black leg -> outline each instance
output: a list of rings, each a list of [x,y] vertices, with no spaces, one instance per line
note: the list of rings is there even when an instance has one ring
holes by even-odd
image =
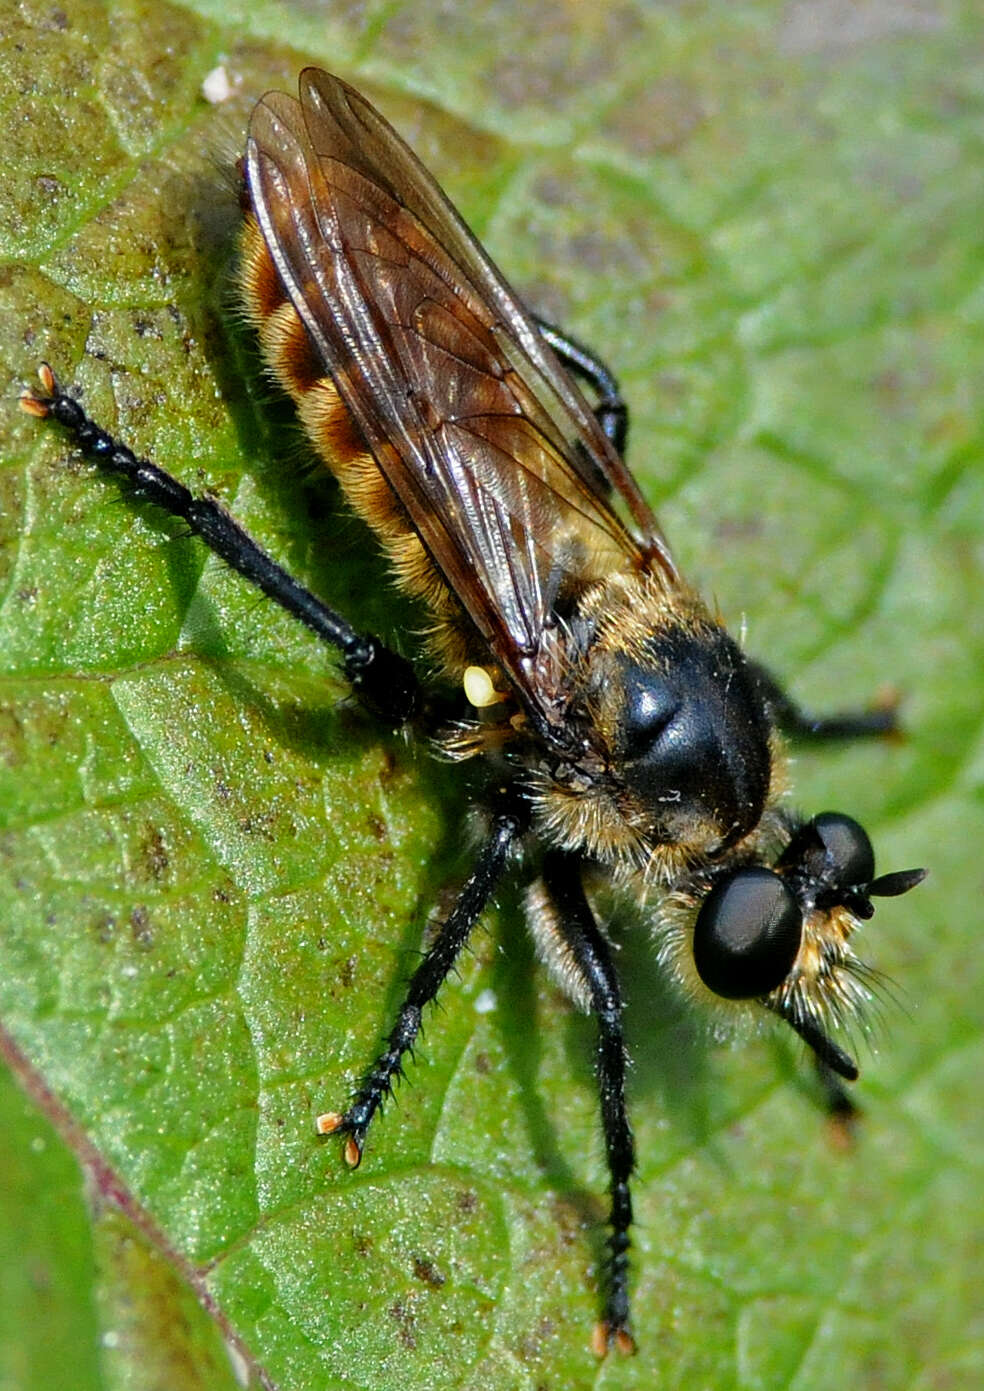
[[[836,1073],[818,1057],[815,1064],[817,1077],[822,1091],[825,1110],[829,1121],[832,1138],[838,1147],[844,1149],[849,1148],[853,1140],[855,1127],[861,1112]]]
[[[585,346],[549,323],[537,318],[535,322],[542,336],[572,374],[592,387],[598,398],[594,408],[599,424],[619,455],[624,458],[626,449],[628,428],[628,408],[621,395],[617,381],[607,366]]]
[[[843,711],[824,716],[816,716],[802,709],[788,694],[777,679],[763,666],[756,662],[749,662],[755,678],[776,723],[781,729],[795,738],[818,741],[872,737],[896,734],[899,729],[896,705],[892,703],[856,711]]]
[[[610,947],[597,926],[583,889],[578,858],[554,851],[545,857],[542,878],[559,916],[557,926],[581,972],[598,1025],[596,1065],[611,1196],[609,1258],[603,1320],[595,1331],[594,1351],[602,1356],[613,1340],[621,1352],[634,1352],[634,1343],[629,1330],[628,1255],[632,1210],[629,1180],[634,1167],[634,1147],[625,1102],[625,1048],[622,1025],[622,1000]]]
[[[21,397],[22,408],[38,418],[55,420],[72,434],[83,454],[105,472],[122,478],[129,486],[135,499],[148,502],[183,520],[194,534],[234,569],[341,653],[345,673],[363,703],[380,718],[397,725],[411,718],[419,706],[419,687],[411,665],[373,636],[359,634],[345,619],[322,603],[269,557],[214,499],[194,496],[183,484],[151,462],[137,456],[89,418],[79,403],[62,389],[46,363],[39,372],[45,395]]]
[[[407,993],[385,1047],[359,1089],[351,1106],[344,1114],[332,1112],[319,1117],[316,1124],[320,1134],[344,1134],[348,1137],[344,1158],[353,1168],[360,1162],[368,1127],[402,1071],[403,1057],[411,1051],[420,1029],[424,1007],[435,999],[503,873],[510,852],[526,826],[525,811],[517,805],[497,812],[477,861],[450,914],[409,982]]]

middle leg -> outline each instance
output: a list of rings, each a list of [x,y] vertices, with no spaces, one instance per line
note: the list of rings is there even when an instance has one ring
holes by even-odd
[[[331,1112],[319,1116],[315,1124],[319,1133],[346,1135],[345,1160],[353,1168],[360,1163],[368,1128],[402,1071],[403,1058],[411,1051],[421,1028],[423,1008],[435,999],[504,871],[510,853],[527,826],[521,806],[505,806],[494,815],[490,829],[474,867],[448,917],[411,978],[407,992],[385,1046],[345,1113]]]
[[[578,983],[589,1002],[598,1026],[596,1066],[611,1197],[609,1255],[603,1319],[595,1331],[593,1346],[600,1357],[613,1341],[622,1353],[631,1353],[635,1346],[629,1328],[628,1255],[632,1208],[629,1181],[635,1164],[634,1147],[625,1101],[625,1074],[626,1056],[622,1020],[622,998],[610,946],[599,929],[582,887],[579,857],[553,851],[545,857],[542,872],[544,886],[556,912],[555,928],[579,977]]]
[[[571,374],[587,384],[595,391],[597,398],[594,409],[599,424],[621,458],[625,456],[628,432],[628,408],[623,398],[617,381],[608,367],[590,349],[555,326],[537,317],[536,323],[541,335]]]

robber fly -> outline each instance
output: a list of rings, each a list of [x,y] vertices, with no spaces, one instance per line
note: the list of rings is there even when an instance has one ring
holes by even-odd
[[[626,1109],[621,995],[611,946],[593,911],[589,885],[601,875],[649,903],[655,949],[675,982],[724,1021],[778,1016],[807,1042],[827,1077],[856,1078],[856,1064],[831,1036],[832,1027],[858,1018],[868,996],[866,969],[850,942],[876,897],[903,894],[924,877],[920,869],[876,877],[871,843],[859,823],[837,812],[799,819],[780,800],[786,781],[780,728],[816,736],[879,734],[894,727],[890,709],[812,721],[743,652],[681,576],[623,457],[628,416],[611,373],[582,346],[530,315],[413,153],[365,98],[334,76],[309,68],[300,76],[299,99],[272,91],[252,111],[245,162],[248,207],[242,246],[243,300],[273,375],[293,398],[311,441],[382,544],[400,587],[423,600],[430,614],[429,657],[443,687],[457,692],[458,712],[434,736],[435,707],[406,659],[373,636],[361,634],[276,565],[213,499],[194,497],[180,482],[105,433],[42,367],[43,393],[22,400],[28,412],[60,422],[95,463],[127,480],[133,494],[183,519],[216,553],[340,652],[346,676],[368,709],[387,723],[423,726],[450,758],[484,762],[484,832],[472,870],[414,974],[385,1046],[346,1110],[322,1115],[317,1129],[345,1137],[345,1160],[358,1165],[372,1120],[390,1091],[432,1002],[508,866],[525,850],[528,919],[539,952],[575,1002],[598,1020],[597,1070],[612,1203],[604,1307],[593,1345],[630,1351],[628,1266],[633,1142]]]

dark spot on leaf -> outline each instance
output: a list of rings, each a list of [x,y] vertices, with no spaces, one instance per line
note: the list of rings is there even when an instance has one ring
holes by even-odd
[[[725,518],[714,524],[713,531],[714,537],[723,542],[728,541],[737,542],[758,540],[763,534],[764,529],[761,517],[749,516],[745,517]]]
[[[154,941],[154,934],[149,915],[145,907],[137,905],[131,912],[130,917],[131,930],[134,941],[139,948],[146,950],[152,946]]]
[[[414,1330],[415,1326],[415,1318],[412,1311],[402,1301],[398,1300],[389,1308],[388,1313],[398,1325],[400,1341],[407,1349],[412,1350],[416,1349],[417,1344]]]
[[[424,1257],[415,1256],[413,1262],[413,1269],[416,1277],[432,1288],[440,1288],[446,1281],[446,1277],[431,1260]]]
[[[554,1321],[545,1317],[540,1319],[535,1327],[520,1343],[517,1351],[520,1358],[525,1361],[531,1361],[538,1360],[542,1355],[543,1346],[554,1336],[556,1329]]]
[[[245,834],[258,836],[272,843],[276,838],[273,829],[276,819],[271,813],[258,816],[248,816],[240,818],[238,822],[239,827]]]
[[[170,865],[170,860],[161,830],[155,826],[149,826],[142,847],[143,857],[150,875],[155,881],[160,881],[166,873]]]
[[[562,1196],[558,1196],[551,1204],[551,1216],[556,1228],[557,1235],[564,1246],[573,1246],[579,1243],[582,1238],[583,1224],[583,1216]]]
[[[24,758],[24,730],[23,721],[12,707],[0,707],[0,745],[3,761],[8,767],[16,766]]]
[[[62,32],[68,30],[71,26],[70,19],[63,9],[57,6],[52,8],[45,14],[38,17],[35,22],[39,30]]]
[[[556,174],[548,174],[540,177],[536,182],[532,191],[534,198],[549,207],[562,207],[568,204],[570,197],[570,181],[558,177]]]
[[[339,971],[339,981],[346,988],[351,988],[355,981],[356,975],[357,957],[351,954],[341,965]]]

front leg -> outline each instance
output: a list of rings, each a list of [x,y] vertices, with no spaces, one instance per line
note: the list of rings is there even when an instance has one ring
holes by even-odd
[[[551,851],[545,858],[541,877],[556,914],[552,925],[578,975],[578,992],[587,998],[598,1025],[596,1067],[611,1195],[609,1253],[603,1318],[595,1330],[592,1342],[596,1355],[603,1356],[613,1341],[621,1353],[633,1353],[636,1347],[629,1329],[628,1252],[632,1210],[629,1182],[635,1163],[633,1140],[627,1113],[625,1095],[626,1054],[622,1024],[622,999],[610,947],[597,925],[582,886],[579,857]]]
[[[755,661],[749,661],[750,668],[775,723],[786,733],[795,739],[822,741],[895,735],[899,730],[896,704],[891,701],[875,705],[867,709],[838,711],[828,715],[817,715],[805,710],[789,695],[780,682],[766,667]]]
[[[816,1059],[816,1072],[822,1095],[822,1103],[827,1116],[830,1138],[837,1149],[846,1150],[851,1148],[858,1121],[862,1113],[838,1075],[821,1060]]]

